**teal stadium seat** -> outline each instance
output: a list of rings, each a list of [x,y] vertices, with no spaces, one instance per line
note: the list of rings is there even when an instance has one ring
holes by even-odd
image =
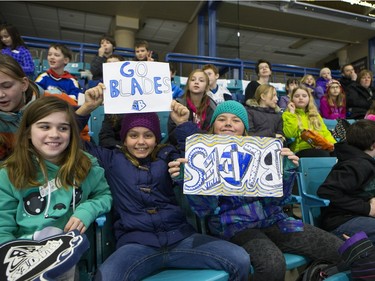
[[[335,165],[337,161],[336,157],[318,157],[314,158],[300,158],[300,162],[298,178],[298,187],[301,198],[301,205],[302,215],[304,223],[308,223],[319,227],[320,215],[320,208],[325,207],[329,205],[329,200],[320,198],[317,195],[317,189],[324,181],[334,165]],[[350,271],[344,271],[336,274],[324,280],[327,281],[351,281]]]
[[[71,62],[73,63],[69,63],[65,66],[64,70],[67,71],[74,76],[78,77],[77,78],[77,79],[81,77],[81,70],[82,72],[85,68],[84,67],[84,63],[82,62]]]

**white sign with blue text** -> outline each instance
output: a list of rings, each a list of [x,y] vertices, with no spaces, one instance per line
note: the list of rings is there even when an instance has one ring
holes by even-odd
[[[105,86],[104,95],[104,110],[106,114],[136,113],[149,112],[170,111],[170,105],[172,101],[172,90],[169,65],[168,63],[137,61],[121,61],[123,62],[103,63],[103,82]]]
[[[195,134],[186,139],[186,151],[185,156],[188,161],[185,165],[184,176],[184,194],[209,195],[236,196],[263,197],[279,197],[283,196],[283,175],[282,160],[280,154],[282,143],[280,140],[274,138],[258,137],[245,137],[222,135]]]

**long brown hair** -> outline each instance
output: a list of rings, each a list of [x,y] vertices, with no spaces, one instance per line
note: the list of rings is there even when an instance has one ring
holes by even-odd
[[[191,94],[189,89],[189,85],[192,78],[195,73],[199,72],[203,73],[206,81],[206,88],[199,106],[197,109],[197,114],[200,118],[201,117],[203,112],[206,110],[209,105],[209,95],[208,97],[207,92],[209,89],[209,79],[206,73],[201,69],[196,69],[192,71],[189,76],[187,82],[185,89],[185,94],[184,92],[183,98],[187,98],[191,99]]]
[[[27,76],[24,72],[20,65],[18,63],[13,57],[6,55],[0,54],[0,72],[1,72],[17,81],[22,82],[25,77],[27,78]],[[29,81],[29,85],[27,89],[24,94],[25,95],[24,99],[24,103],[28,103],[32,98],[35,94],[39,95],[39,90],[35,83],[30,80]],[[21,96],[24,93],[20,93]]]
[[[58,164],[60,167],[56,179],[62,187],[67,188],[70,186],[78,186],[86,179],[91,167],[91,161],[87,155],[80,149],[80,139],[78,126],[74,117],[74,110],[66,101],[53,96],[42,97],[31,103],[25,111],[19,128],[17,133],[14,151],[10,157],[1,165],[8,170],[8,175],[11,182],[18,190],[30,186],[39,186],[45,184],[38,181],[37,176],[40,169],[45,177],[48,177],[45,163],[43,158],[34,147],[31,140],[31,127],[39,120],[55,112],[66,112],[69,122],[71,128],[71,132],[69,144],[63,153]]]

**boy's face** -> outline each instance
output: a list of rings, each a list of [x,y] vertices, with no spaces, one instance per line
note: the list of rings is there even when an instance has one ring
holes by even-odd
[[[135,55],[137,59],[137,60],[142,61],[147,61],[147,56],[149,55],[149,51],[143,46],[139,46],[141,47],[136,47],[135,50]]]
[[[103,39],[102,41],[101,39],[101,47],[104,48],[104,53],[107,54],[112,54],[113,52],[113,46],[111,42],[107,40]]]
[[[207,75],[209,79],[209,85],[212,90],[215,86],[216,88],[216,82],[219,77],[219,75],[214,73],[215,72],[211,69],[207,69],[203,71],[207,74]]]
[[[65,57],[60,49],[57,49],[53,47],[51,47],[48,52],[47,58],[49,65],[51,69],[56,70],[64,69],[64,68],[69,62],[69,58]]]

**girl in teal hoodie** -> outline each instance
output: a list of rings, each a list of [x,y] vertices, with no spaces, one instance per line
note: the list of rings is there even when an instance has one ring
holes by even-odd
[[[25,110],[16,138],[14,153],[2,164],[0,170],[0,215],[2,222],[0,226],[0,243],[16,239],[28,239],[39,240],[52,235],[77,229],[80,233],[84,233],[91,223],[101,214],[108,212],[111,208],[112,198],[103,170],[98,164],[97,160],[80,149],[80,140],[78,127],[74,117],[74,111],[68,103],[58,98],[52,96],[39,98]]]

